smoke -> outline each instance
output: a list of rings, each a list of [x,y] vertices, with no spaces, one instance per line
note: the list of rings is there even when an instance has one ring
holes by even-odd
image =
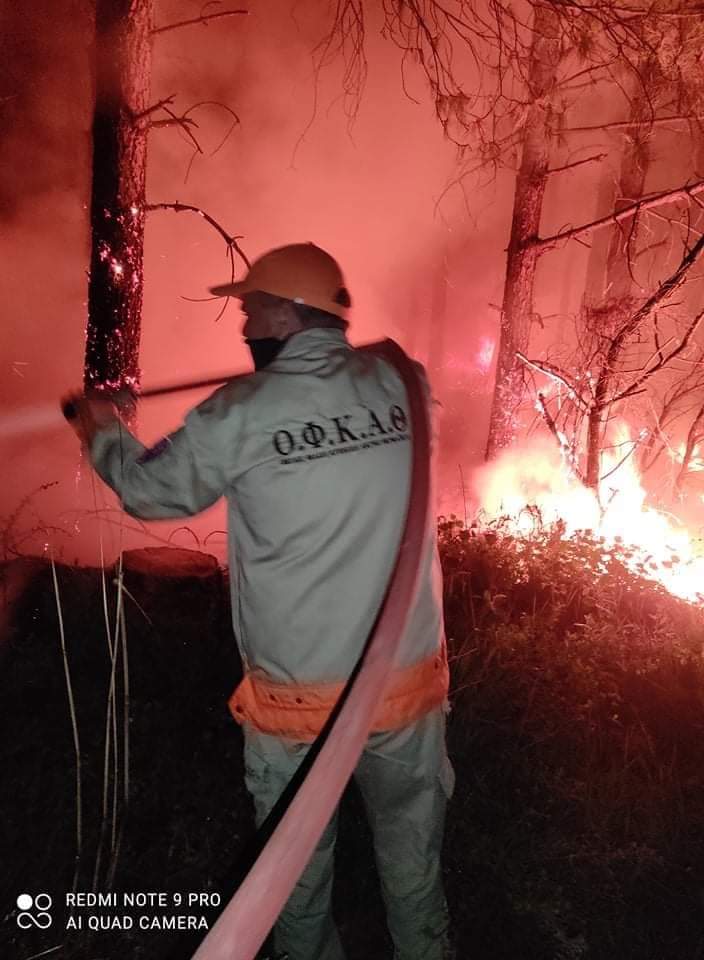
[[[496,337],[496,313],[486,305],[499,298],[510,191],[473,195],[452,188],[438,201],[457,168],[454,150],[442,135],[419,68],[405,68],[415,101],[403,94],[400,55],[370,21],[367,34],[368,78],[352,124],[341,100],[343,64],[336,61],[316,75],[312,52],[329,26],[330,9],[323,1],[286,6],[274,17],[270,5],[251,3],[250,14],[157,35],[153,49],[152,102],[173,96],[172,111],[198,123],[188,128],[200,147],[176,124],[154,128],[149,139],[148,198],[151,203],[177,201],[198,205],[234,235],[250,257],[286,242],[313,240],[334,254],[342,265],[354,300],[349,337],[355,344],[390,335],[429,367],[435,393],[441,404],[441,470],[455,481],[458,465],[480,457],[488,411],[489,385],[485,341]],[[4,28],[12,37],[2,95],[14,97],[1,103],[3,181],[0,202],[7,228],[0,236],[7,318],[2,330],[4,424],[10,425],[0,439],[4,459],[14,465],[0,497],[0,515],[9,516],[28,493],[53,482],[32,500],[30,529],[61,528],[56,542],[83,559],[97,556],[97,512],[118,504],[80,461],[75,437],[59,420],[32,431],[65,391],[81,382],[84,343],[90,161],[91,86],[87,5],[61,0],[4,12]],[[140,357],[143,386],[203,378],[248,368],[250,359],[241,340],[239,312],[234,302],[216,324],[218,305],[205,301],[208,286],[230,276],[224,241],[199,216],[159,211],[148,217],[145,250],[145,296]],[[177,425],[199,395],[153,400],[140,411],[139,436],[148,444]],[[160,25],[199,15],[200,6],[177,0],[156,5],[155,22]],[[148,525],[148,532],[124,518],[121,536],[133,525],[132,544],[169,538],[174,525]],[[222,506],[187,524],[200,541],[223,525]],[[175,542],[196,545],[192,533],[180,531]],[[42,550],[48,536],[42,531],[33,547]]]
[[[87,133],[90,121],[89,104],[91,80],[88,64],[90,29],[89,5],[72,0],[41,0],[31,4],[4,4],[1,16],[0,33],[5,38],[3,64],[0,82],[0,221],[21,221],[23,208],[27,200],[68,192],[80,195],[87,175]]]

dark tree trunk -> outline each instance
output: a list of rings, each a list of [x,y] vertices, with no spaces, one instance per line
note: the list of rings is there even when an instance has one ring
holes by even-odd
[[[95,110],[93,124],[93,173],[91,203],[91,228],[92,232],[84,383],[86,387],[105,386],[115,389],[139,386],[139,347],[143,284],[143,249],[145,206],[147,115],[150,86],[150,37],[152,0],[96,0],[95,84]]]
[[[527,350],[533,312],[533,295],[536,267],[539,254],[536,246],[529,242],[538,236],[544,194],[548,176],[551,102],[550,98],[560,54],[559,29],[554,13],[546,6],[538,5],[535,9],[534,31],[528,82],[531,104],[527,113],[521,159],[517,177],[503,297],[496,376],[485,459],[494,459],[514,441],[517,425],[517,411],[524,393],[524,370],[515,352]]]
[[[638,226],[637,218],[624,224],[614,224],[608,231],[605,271],[602,272],[603,283],[594,285],[588,298],[593,302],[584,305],[604,326],[603,335],[610,337],[612,345],[617,331],[625,324],[634,307],[633,292],[632,261],[637,251]],[[650,157],[650,131],[648,124],[650,106],[638,83],[631,99],[630,125],[624,132],[619,179],[610,198],[613,211],[618,212],[643,196]],[[586,486],[598,493],[601,470],[601,455],[605,419],[608,414],[608,396],[614,386],[612,382],[617,357],[609,351],[609,361],[606,356],[600,357],[600,369],[596,378],[595,395],[588,417],[585,474]],[[652,76],[652,70],[646,62],[640,72],[643,84],[648,85]]]
[[[684,495],[686,481],[690,473],[690,466],[696,450],[704,438],[704,403],[698,409],[689,427],[685,441],[685,445],[681,464],[674,481],[674,491],[680,497]],[[694,151],[695,167],[697,171],[704,169],[704,132],[699,124],[692,124],[692,137],[694,141]],[[693,216],[693,226],[701,232],[704,228],[704,216],[698,207]],[[692,393],[692,400],[696,396],[700,399],[702,392],[700,387],[696,394]],[[702,100],[704,100],[704,94],[700,94]],[[701,34],[701,26],[697,32]]]
[[[642,90],[652,82],[653,70],[646,61],[639,69],[638,78],[631,77],[628,89],[630,105],[629,125],[622,131],[620,167],[618,181],[614,182],[608,168],[604,169],[599,192],[601,209],[612,210],[616,213],[643,197],[651,150],[652,129],[649,124],[651,105]],[[604,306],[631,297],[633,284],[628,258],[637,252],[638,224],[630,220],[613,225],[595,234],[592,240],[588,266],[585,310],[602,310]]]
[[[619,178],[612,201],[612,208],[616,213],[644,196],[646,178],[651,156],[650,146],[652,133],[649,123],[651,116],[651,104],[643,92],[643,87],[650,89],[654,72],[651,65],[646,62],[639,71],[639,79],[632,92],[630,118],[632,124],[624,132]],[[630,303],[633,293],[633,282],[631,262],[637,252],[638,234],[638,224],[637,220],[614,226],[608,230],[608,246],[606,258],[606,274],[602,297],[618,306],[625,301]]]

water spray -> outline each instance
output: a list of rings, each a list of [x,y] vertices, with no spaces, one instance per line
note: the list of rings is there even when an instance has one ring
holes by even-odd
[[[9,440],[16,436],[23,436],[55,428],[62,423],[60,413],[69,421],[75,419],[77,413],[74,403],[65,402],[58,413],[55,404],[45,404],[18,408],[11,413],[0,418],[0,441]],[[100,396],[110,399],[129,398],[131,402],[143,399],[204,388],[216,387],[238,376],[247,375],[245,370],[206,379],[179,384],[160,386],[138,392],[121,390],[116,392],[107,390],[100,391]]]

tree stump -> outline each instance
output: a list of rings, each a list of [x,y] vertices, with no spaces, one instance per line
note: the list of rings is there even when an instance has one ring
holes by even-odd
[[[214,556],[197,551],[182,548],[162,547],[146,547],[123,552],[123,570],[129,570],[148,576],[166,576],[180,578],[189,577],[202,578],[210,576],[218,572],[218,562]]]

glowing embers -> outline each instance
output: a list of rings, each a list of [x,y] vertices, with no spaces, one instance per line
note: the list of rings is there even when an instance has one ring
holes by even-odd
[[[600,505],[595,494],[573,477],[554,443],[546,438],[535,440],[506,452],[498,460],[479,469],[475,477],[475,486],[484,518],[492,522],[503,518],[511,533],[529,535],[539,525],[559,524],[564,538],[580,530],[591,530],[604,539],[607,545],[630,548],[623,551],[632,569],[659,581],[673,594],[689,600],[701,600],[704,593],[704,551],[702,542],[670,516],[645,504],[646,494],[634,457],[623,458],[632,445],[630,432],[624,424],[614,430],[614,442],[601,458]]]
[[[117,257],[113,255],[111,247],[107,243],[102,242],[99,247],[99,259],[103,262],[107,262],[111,274],[115,282],[120,282],[124,278],[125,272],[125,266]],[[128,247],[126,251],[129,257],[131,253],[131,248]]]

